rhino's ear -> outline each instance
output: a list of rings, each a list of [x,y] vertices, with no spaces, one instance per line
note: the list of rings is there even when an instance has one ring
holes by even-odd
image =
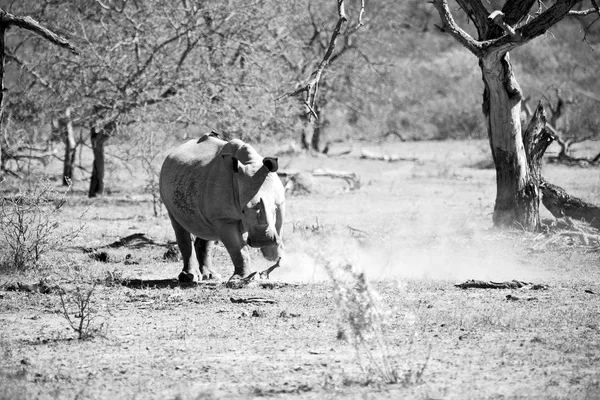
[[[276,172],[278,169],[278,158],[274,157],[265,157],[263,160],[263,165],[271,172]]]

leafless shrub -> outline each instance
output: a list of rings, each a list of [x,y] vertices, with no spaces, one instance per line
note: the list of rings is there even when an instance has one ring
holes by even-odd
[[[162,154],[163,148],[157,141],[156,133],[152,131],[147,135],[145,135],[140,151],[140,158],[142,167],[146,173],[146,183],[145,190],[152,195],[153,212],[155,217],[159,216],[161,213],[161,205],[162,203],[159,192],[159,174],[160,170],[157,166],[157,158]]]
[[[41,181],[28,188],[21,190],[18,194],[0,199],[0,249],[3,253],[0,257],[0,271],[25,271],[36,267],[42,255],[50,249],[60,248],[73,239],[82,231],[83,226],[65,233],[59,230],[61,219],[59,215],[61,208],[65,203],[69,187],[63,191],[58,191],[48,182]]]
[[[347,324],[347,334],[338,334],[338,338],[343,335],[354,346],[359,366],[368,378],[375,372],[387,383],[397,383],[402,379],[390,354],[388,341],[385,335],[389,317],[389,313],[383,309],[379,294],[369,286],[364,274],[355,272],[350,264],[335,266],[328,262],[326,268],[327,272],[333,283],[335,300],[342,317],[342,321]]]
[[[98,324],[95,323],[98,316],[98,311],[93,306],[94,301],[93,297],[97,284],[96,281],[90,285],[77,284],[74,289],[61,291],[60,296],[63,317],[66,319],[70,326],[78,335],[78,339],[83,340],[89,339],[99,335],[104,331],[105,325],[103,322]]]
[[[390,351],[390,344],[388,339],[391,335],[390,328],[391,312],[385,308],[381,301],[381,297],[368,283],[364,273],[354,271],[352,264],[335,265],[329,262],[326,266],[326,270],[333,283],[334,295],[344,326],[340,327],[337,337],[341,340],[347,340],[355,348],[358,364],[369,382],[376,381],[372,376],[377,376],[386,383],[407,385],[420,382],[427,365],[427,361],[416,367],[400,369],[397,360],[395,360]]]

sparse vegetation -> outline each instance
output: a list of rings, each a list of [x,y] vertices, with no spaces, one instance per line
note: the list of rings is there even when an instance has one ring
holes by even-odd
[[[390,312],[384,309],[379,295],[368,283],[364,273],[354,271],[351,264],[335,265],[331,262],[326,265],[326,269],[332,282],[335,302],[341,315],[342,324],[338,333],[338,339],[347,339],[355,349],[358,363],[366,378],[367,382],[373,380],[373,373],[386,383],[398,383],[401,379],[396,362],[390,355],[390,346],[388,337],[391,333],[389,329]]]
[[[74,288],[63,290],[59,292],[62,315],[67,321],[69,325],[78,335],[78,340],[86,340],[102,334],[105,328],[105,323],[98,323],[98,311],[96,308],[94,296],[97,283],[86,284],[82,282],[78,282]]]
[[[376,383],[412,385],[421,383],[429,358],[429,353],[420,364],[407,356],[414,358],[414,354],[410,354],[410,348],[413,344],[414,337],[417,333],[417,327],[423,324],[415,319],[421,318],[411,311],[405,312],[405,319],[410,320],[405,325],[393,327],[394,311],[384,305],[382,296],[376,290],[373,283],[369,283],[365,272],[357,272],[350,263],[340,263],[329,262],[325,267],[333,286],[334,300],[340,314],[340,324],[337,335],[337,340],[348,341],[354,348],[357,362],[363,374],[366,384]],[[410,338],[403,344],[400,352],[394,347],[392,338],[398,335],[398,328],[406,331],[402,333]],[[407,358],[400,359],[398,354],[406,354]],[[399,310],[403,306],[396,301]]]
[[[433,5],[421,0],[371,0],[362,19],[365,26],[355,30],[360,2],[347,3],[348,23],[319,86],[319,130],[328,155],[299,151],[304,104],[284,95],[309,78],[328,43],[338,4],[330,0],[282,1],[226,1],[23,0],[6,2],[0,9],[33,18],[70,37],[82,56],[65,55],[21,29],[6,29],[6,88],[0,124],[0,399],[88,398],[92,399],[173,398],[416,398],[594,398],[599,391],[600,295],[599,236],[595,228],[567,220],[544,221],[543,231],[489,231],[496,171],[472,165],[493,165],[481,110],[482,76],[475,57],[435,27],[442,25]],[[251,281],[234,290],[217,281],[179,285],[180,252],[163,246],[174,239],[169,218],[160,209],[156,180],[163,154],[175,144],[214,130],[224,139],[241,138],[279,157],[281,168],[295,172],[295,194],[287,196],[283,238],[286,254],[266,282]],[[558,111],[558,93],[570,104],[556,122],[570,156],[597,159],[599,122],[596,114],[600,52],[588,48],[599,44],[600,25],[592,14],[584,21],[568,18],[514,53],[511,62],[532,108],[542,99]],[[40,176],[61,178],[64,138],[52,133],[51,121],[66,116],[70,107],[78,153],[69,196],[50,182],[22,186]],[[577,169],[546,163],[543,176],[588,201],[597,202],[600,184],[597,168]],[[93,200],[87,198],[93,160],[106,142],[106,191]],[[465,280],[534,282],[530,289],[458,289],[454,283]],[[227,277],[232,262],[222,243],[211,247],[214,269]],[[354,183],[321,177],[312,179],[316,170],[349,171]],[[115,247],[115,239],[139,236],[161,245]],[[476,32],[454,0],[450,9],[470,34]],[[252,248],[253,267],[260,272],[267,265]],[[84,340],[107,335],[106,311],[110,316],[111,340]],[[480,24],[488,24],[485,10],[479,8]],[[363,149],[382,158],[360,158]],[[521,22],[528,23],[537,17],[532,11]],[[486,9],[503,1],[481,2]],[[514,8],[529,3],[512,1]],[[533,7],[551,5],[532,1]]]
[[[66,232],[60,229],[61,221],[60,211],[65,203],[69,188],[58,191],[49,181],[40,181],[35,183],[30,187],[22,189],[16,194],[0,199],[0,249],[3,253],[0,257],[0,270],[7,271],[24,271],[36,268],[43,254],[52,249],[60,249],[81,233],[83,226]]]

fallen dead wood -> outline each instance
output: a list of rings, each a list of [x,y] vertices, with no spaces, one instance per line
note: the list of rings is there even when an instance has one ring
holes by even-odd
[[[261,297],[237,298],[231,297],[230,297],[230,301],[233,303],[239,303],[250,304],[255,303],[272,304],[276,304],[277,302],[278,301]]]
[[[64,293],[64,290],[58,285],[52,285],[48,283],[41,279],[38,283],[33,283],[31,284],[18,282],[11,284],[6,287],[6,291],[26,292],[31,293],[51,294],[54,293]]]
[[[376,153],[366,149],[362,149],[360,159],[380,160],[379,161],[391,162],[408,161],[413,162],[417,161],[417,158],[411,157],[405,158],[407,157],[401,157],[396,154],[386,154],[384,155]]]
[[[281,267],[280,266],[281,257],[279,257],[277,261],[274,265],[259,273],[259,277],[262,279],[270,279],[270,273],[277,268]]]
[[[522,300],[522,299],[516,296],[510,294],[506,296],[506,300],[511,301],[518,301]],[[529,297],[523,300],[530,301],[536,301],[539,299],[536,297]]]
[[[596,229],[600,229],[600,207],[596,205],[589,203],[570,195],[563,189],[558,186],[549,183],[542,179],[540,186],[542,193],[542,202],[547,209],[557,218],[567,217],[579,220],[584,221]]]
[[[600,153],[595,156],[590,158],[580,157],[575,157],[565,154],[561,153],[556,156],[551,156],[547,158],[547,162],[571,166],[576,166],[584,168],[590,167],[594,167],[600,165]]]
[[[600,233],[597,229],[582,221],[572,219],[568,217],[565,217],[548,221],[544,221],[542,226],[543,232],[534,239],[537,243],[530,247],[531,251],[536,252],[544,251],[549,246],[555,244],[564,244],[570,246],[577,246],[588,251],[600,251]]]
[[[502,282],[498,282],[475,280],[467,280],[466,282],[453,285],[456,287],[463,289],[473,288],[480,289],[519,289],[527,286],[532,290],[546,290],[548,287],[545,285],[533,284],[533,283],[514,280]]]
[[[343,172],[327,169],[316,169],[312,171],[312,175],[316,177],[328,177],[336,179],[342,179],[346,181],[349,186],[349,190],[353,190],[360,189],[360,179],[355,173],[351,172]]]
[[[346,171],[339,171],[327,169],[316,169],[310,172],[306,171],[297,171],[289,170],[285,171],[281,170],[277,172],[278,176],[282,179],[286,192],[300,194],[310,194],[314,189],[314,178],[319,177],[328,177],[334,179],[340,179],[345,180],[348,184],[348,190],[356,190],[360,189],[360,179],[355,173]]]
[[[166,243],[159,243],[155,241],[144,233],[136,233],[120,239],[103,247],[116,248],[126,247],[131,248],[139,248],[147,246],[157,246],[166,247],[169,245]]]
[[[96,251],[100,249],[115,248],[120,248],[124,247],[128,248],[137,249],[149,246],[166,247],[168,248],[175,243],[169,242],[158,242],[148,236],[144,233],[135,233],[128,236],[122,238],[112,243],[96,247],[81,247],[82,250],[87,253]]]

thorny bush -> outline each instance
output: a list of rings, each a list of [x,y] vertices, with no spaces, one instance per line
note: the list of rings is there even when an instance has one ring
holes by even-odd
[[[36,268],[42,255],[51,249],[61,249],[64,244],[78,236],[84,226],[63,233],[59,228],[61,224],[60,211],[65,202],[69,187],[63,191],[59,191],[50,182],[40,181],[29,188],[20,190],[16,195],[0,198],[0,271],[7,272],[24,271]]]

